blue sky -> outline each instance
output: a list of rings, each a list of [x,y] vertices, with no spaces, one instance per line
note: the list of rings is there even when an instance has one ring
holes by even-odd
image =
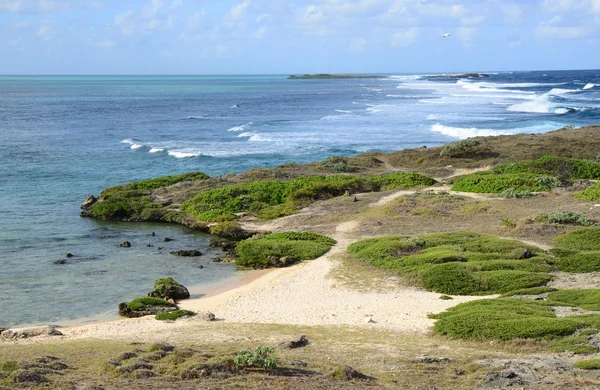
[[[346,0],[0,0],[0,74],[279,74],[325,72],[388,73],[571,69],[600,69],[600,0]],[[452,34],[448,39],[441,36],[448,32]]]

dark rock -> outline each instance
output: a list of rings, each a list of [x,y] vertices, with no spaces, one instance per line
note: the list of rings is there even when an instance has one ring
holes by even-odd
[[[148,294],[149,297],[153,297],[162,298],[166,300],[173,299],[173,300],[188,299],[190,296],[189,290],[184,286],[178,283],[171,278],[167,278],[163,279],[160,279],[155,282],[154,290],[150,291]]]
[[[122,243],[118,246],[125,248],[130,248],[132,246],[130,242],[128,241],[126,241]]]
[[[152,236],[154,237],[156,235],[155,232],[152,232],[151,235]]]
[[[98,198],[93,195],[87,195],[84,201],[81,205],[81,209],[86,210],[91,208],[98,200]]]
[[[122,354],[117,358],[120,361],[128,360],[134,358],[138,356],[137,353],[131,352],[126,352]]]
[[[532,257],[533,256],[533,252],[529,249],[525,249],[522,253],[519,259],[528,259]]]
[[[145,358],[152,361],[156,361],[160,360],[166,356],[167,355],[165,351],[160,350],[145,356]]]
[[[145,245],[148,247],[154,247],[154,245],[150,244]]]
[[[136,379],[144,379],[154,377],[156,377],[160,375],[154,371],[145,369],[140,369],[136,371],[135,376]]]
[[[159,313],[165,312],[169,312],[177,310],[177,306],[147,306],[140,309],[134,311],[128,308],[126,302],[121,302],[118,307],[119,311],[119,315],[129,318],[136,318],[145,316],[150,315],[155,315]]]
[[[74,255],[71,253],[67,253],[66,256],[68,258],[72,258]]]
[[[216,262],[217,263],[222,262],[222,259],[219,257],[213,257],[212,260],[212,262]]]
[[[295,360],[291,362],[290,365],[294,367],[302,367],[304,368],[309,366],[309,364],[303,361],[299,360]]]
[[[91,386],[87,386],[82,389],[84,390],[105,390],[105,388],[100,386],[92,385]]]
[[[340,376],[344,379],[348,380],[361,379],[369,379],[369,377],[363,374],[349,366],[345,366],[340,372],[335,372],[336,376]]]
[[[47,383],[51,381],[39,372],[34,370],[18,370],[14,375],[13,379],[14,383],[25,383],[38,384]]]
[[[168,237],[164,237],[163,240],[165,242],[169,242],[174,240]]]
[[[155,345],[156,349],[160,350],[158,351],[169,352],[175,350],[175,347],[169,344],[165,343],[160,343]]]
[[[126,366],[122,366],[118,368],[119,373],[123,374],[127,373],[131,373],[137,370],[151,370],[153,369],[153,365],[147,363],[137,362],[136,363]]]
[[[201,312],[197,314],[197,318],[198,318],[205,321],[214,321],[216,318],[214,313],[210,312]]]
[[[447,363],[451,362],[451,359],[446,357],[437,357],[425,355],[421,355],[416,358],[417,361],[420,362],[429,364],[434,363]]]
[[[284,348],[293,349],[307,346],[309,344],[309,340],[308,339],[305,335],[301,335],[298,339],[290,341],[283,342],[279,345]]]
[[[195,257],[202,256],[202,254],[200,251],[196,250],[177,250],[179,251],[174,251],[170,252],[170,254],[175,256],[190,257]]]
[[[354,197],[353,202],[357,202],[360,201],[356,198],[358,197]]]
[[[67,260],[65,259],[61,259],[53,261],[53,264],[62,265],[67,263]]]

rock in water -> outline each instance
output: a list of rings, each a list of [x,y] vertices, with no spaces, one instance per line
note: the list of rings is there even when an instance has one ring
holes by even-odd
[[[155,281],[154,286],[154,290],[149,292],[147,296],[162,298],[166,300],[172,299],[175,300],[186,299],[190,297],[190,294],[187,288],[174,280],[173,278],[169,277],[167,278],[159,279]]]
[[[81,206],[81,209],[86,210],[91,208],[98,200],[98,198],[93,195],[87,195],[86,199],[84,201]]]
[[[195,257],[202,256],[202,254],[200,251],[196,250],[177,250],[179,251],[174,251],[170,252],[170,254],[175,256],[190,257]]]
[[[130,248],[132,246],[130,242],[128,241],[126,241],[122,243],[118,246],[125,248]]]

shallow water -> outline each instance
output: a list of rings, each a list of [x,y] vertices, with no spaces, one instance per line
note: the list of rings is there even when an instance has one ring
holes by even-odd
[[[79,217],[79,206],[88,193],[98,194],[103,188],[145,178],[200,170],[212,175],[243,171],[253,167],[270,167],[290,161],[302,162],[315,161],[332,154],[352,155],[364,151],[389,151],[426,145],[434,146],[470,136],[549,131],[570,124],[575,126],[600,123],[600,71],[564,71],[560,72],[506,72],[475,80],[435,79],[422,75],[405,75],[382,79],[314,80],[286,80],[285,76],[75,77],[0,77],[0,300],[0,326],[53,322],[115,313],[117,303],[147,293],[156,277],[172,276],[183,284],[198,287],[230,278],[237,273],[233,265],[211,263],[207,236],[173,225],[109,223]],[[169,250],[198,249],[207,255],[190,259],[172,257]],[[94,260],[71,260],[65,265],[52,264],[69,253]],[[119,248],[119,242],[132,241],[133,248]],[[165,235],[176,239],[170,243],[160,241]]]

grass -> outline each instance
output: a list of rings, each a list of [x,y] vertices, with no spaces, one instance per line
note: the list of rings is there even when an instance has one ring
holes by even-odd
[[[543,286],[541,287],[536,287],[523,289],[512,291],[509,292],[502,295],[502,297],[510,297],[524,295],[539,295],[544,293],[548,293],[557,291],[557,289],[555,288]]]
[[[175,311],[158,313],[155,317],[156,320],[167,321],[175,321],[180,318],[183,317],[193,316],[197,314],[196,313],[192,311],[186,310],[177,310]]]
[[[349,245],[348,250],[349,254],[372,265],[414,280],[428,290],[444,294],[457,295],[480,295],[501,293],[543,285],[552,278],[548,273],[552,267],[542,262],[545,258],[541,250],[527,246],[517,241],[506,240],[470,232],[454,232],[450,233],[427,234],[415,237],[399,236],[391,236],[362,240]],[[532,257],[527,259],[519,259],[526,249],[532,250]]]
[[[256,236],[240,242],[236,248],[236,264],[241,266],[255,268],[266,268],[270,266],[270,257],[278,257],[276,258],[288,257],[291,262],[314,259],[324,254],[335,244],[335,240],[319,234],[308,232],[284,232],[270,234],[263,236]]]
[[[560,271],[574,273],[581,273],[600,272],[600,251],[579,252],[577,251],[560,251],[554,250],[551,252],[559,254],[554,262],[555,267]]]
[[[548,297],[550,300],[563,303],[570,306],[576,306],[588,311],[600,311],[600,289],[580,289],[578,290],[563,290],[551,293]]]
[[[127,184],[108,188],[101,193],[100,197],[109,197],[113,196],[122,197],[127,197],[127,195],[132,195],[136,196],[140,194],[140,192],[147,192],[155,189],[172,185],[179,182],[186,181],[207,180],[209,176],[201,172],[192,172],[184,174],[168,176],[164,176],[156,178],[134,182]]]
[[[587,327],[589,323],[583,317],[572,318],[556,318],[548,302],[543,303],[518,299],[500,298],[496,299],[481,300],[463,303],[431,317],[438,320],[433,327],[435,333],[457,338],[482,340],[489,339],[508,340],[522,338],[546,339],[572,335],[577,329]],[[594,323],[600,322],[600,316],[596,316]]]
[[[430,185],[436,182],[430,177],[412,173],[394,173],[380,176],[375,175],[360,177],[341,175],[301,177],[286,181],[260,181],[226,186],[202,192],[182,204],[181,209],[201,221],[209,222],[230,220],[237,219],[236,213],[245,212],[253,213],[264,219],[270,219],[296,213],[300,209],[318,200],[322,200],[342,195],[347,192],[353,193],[360,192],[372,192],[402,188],[411,188]]]
[[[578,229],[557,237],[554,239],[554,243],[558,246],[563,248],[587,251],[600,251],[600,227],[592,227],[588,228]]]
[[[174,305],[161,298],[147,297],[140,297],[126,303],[128,308],[133,311],[141,309],[146,307],[153,306],[174,306]]]
[[[549,191],[552,187],[544,183],[538,181],[539,176],[533,174],[513,173],[497,173],[493,171],[486,171],[484,172],[479,172],[457,178],[453,182],[452,190],[455,191],[479,193],[489,193],[504,194],[505,197],[513,197],[509,193],[504,191],[510,190],[516,198],[518,193],[521,197],[528,192],[543,191]]]
[[[575,363],[575,367],[579,369],[588,370],[596,370],[600,369],[600,359],[590,359],[588,360],[582,360]]]
[[[590,186],[584,190],[577,193],[574,196],[579,199],[586,201],[600,201],[600,184],[595,184]]]
[[[532,160],[528,160],[501,165],[494,168],[494,172],[503,173],[528,174],[541,175],[558,177],[562,179],[588,179],[586,180],[600,179],[600,162],[557,156],[545,156],[538,159]]]
[[[587,354],[594,353],[598,352],[598,349],[588,344],[588,340],[583,337],[579,336],[572,337],[568,337],[555,341],[550,347],[553,351],[560,352],[572,352],[576,354]]]

